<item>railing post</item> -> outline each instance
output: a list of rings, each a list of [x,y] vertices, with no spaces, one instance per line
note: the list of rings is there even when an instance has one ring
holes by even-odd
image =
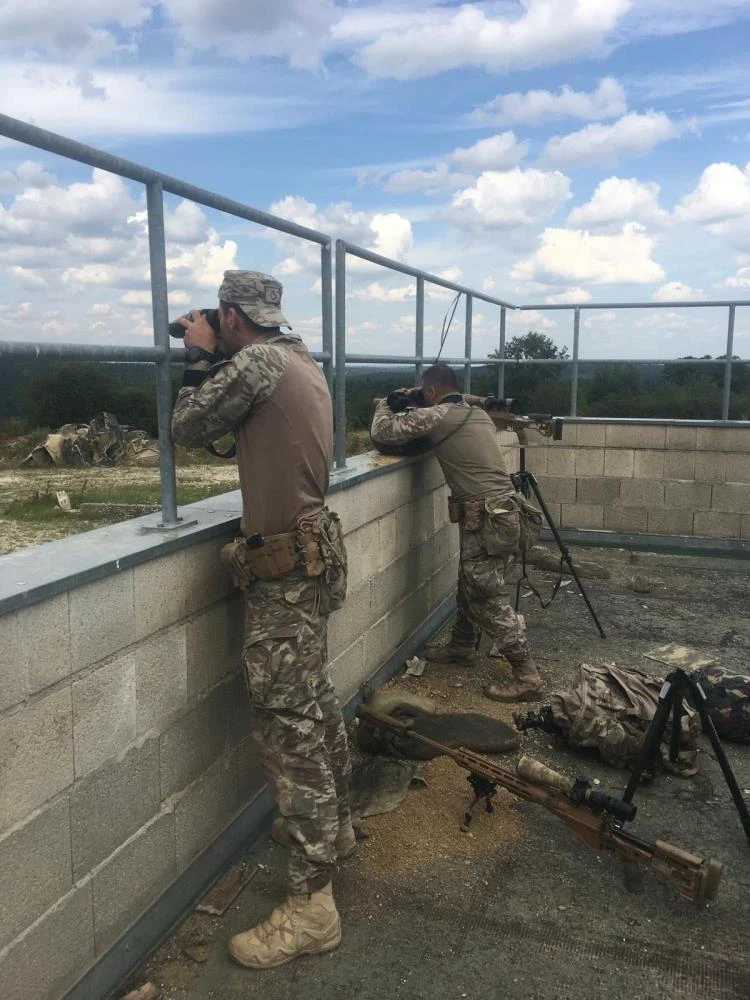
[[[506,307],[502,306],[500,312],[500,331],[499,354],[500,361],[498,365],[497,378],[497,397],[503,400],[505,391],[505,363],[504,359],[505,355],[506,333]]]
[[[463,388],[463,392],[468,393],[471,387],[471,366],[468,361],[472,356],[472,330],[473,296],[470,294],[466,294],[465,323],[465,343],[464,356],[466,360],[464,367]]]
[[[323,362],[323,372],[329,387],[329,391],[333,396],[333,301],[332,272],[332,255],[330,243],[321,244],[321,313],[322,335],[322,351],[328,354],[329,358]]]
[[[419,384],[421,380],[423,372],[424,330],[424,306],[425,284],[423,276],[418,276],[416,280],[416,310],[415,355],[415,384]]]
[[[346,287],[346,252],[344,240],[337,240],[335,247],[335,384],[334,407],[335,433],[335,464],[337,469],[345,469],[346,461]]]
[[[725,421],[729,419],[732,365],[733,344],[735,320],[735,306],[730,304],[728,312],[728,321],[726,351],[723,388],[722,411],[721,419]]]
[[[153,325],[155,346],[166,348],[165,355],[156,361],[156,388],[162,521],[159,527],[170,528],[180,526],[181,520],[177,514],[175,462],[171,428],[172,393],[168,327],[169,323],[163,195],[162,182],[155,181],[147,184],[147,209]]]
[[[580,330],[580,309],[575,306],[574,313],[574,329],[572,365],[571,393],[570,412],[570,416],[577,416],[578,376],[579,338]]]

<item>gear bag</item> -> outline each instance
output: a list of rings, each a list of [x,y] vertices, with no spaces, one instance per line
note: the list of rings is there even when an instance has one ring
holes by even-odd
[[[720,738],[732,741],[750,743],[750,676],[739,674],[718,666],[710,666],[702,669],[695,678],[700,684],[706,696],[706,708]]]

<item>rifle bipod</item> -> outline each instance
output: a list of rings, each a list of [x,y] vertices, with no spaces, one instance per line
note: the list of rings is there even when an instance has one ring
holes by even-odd
[[[491,814],[496,810],[492,801],[497,791],[497,785],[484,777],[471,773],[466,777],[475,794],[465,813],[463,822],[460,826],[461,832],[468,832],[476,806],[483,801],[486,814]]]

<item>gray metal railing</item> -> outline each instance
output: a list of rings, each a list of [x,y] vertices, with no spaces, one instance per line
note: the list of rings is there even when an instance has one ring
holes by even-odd
[[[418,380],[424,367],[424,317],[426,284],[442,287],[465,297],[463,358],[443,358],[446,363],[463,368],[463,391],[470,389],[472,366],[497,367],[497,394],[504,397],[507,365],[561,365],[569,367],[571,380],[570,416],[577,415],[579,363],[591,364],[721,364],[724,368],[721,422],[728,421],[733,364],[749,362],[732,358],[736,306],[750,306],[750,300],[517,305],[339,239],[335,245],[335,315],[334,310],[331,236],[305,227],[111,154],[7,116],[0,114],[0,135],[143,184],[146,188],[154,347],[0,342],[0,355],[46,356],[118,361],[150,361],[156,365],[157,412],[160,446],[160,472],[162,519],[160,527],[172,529],[182,526],[177,510],[175,468],[170,426],[171,402],[170,365],[182,359],[184,351],[171,349],[168,331],[168,313],[164,195],[171,194],[320,246],[322,351],[311,355],[320,362],[333,397],[336,429],[335,466],[341,470],[346,463],[346,364],[414,365]],[[721,307],[729,309],[725,358],[711,359],[592,359],[580,357],[580,315],[582,310],[706,308]],[[414,355],[347,354],[346,346],[346,259],[348,255],[416,279]],[[507,311],[573,311],[573,356],[565,359],[512,359],[506,357]],[[473,308],[475,299],[499,308],[498,357],[472,358]]]

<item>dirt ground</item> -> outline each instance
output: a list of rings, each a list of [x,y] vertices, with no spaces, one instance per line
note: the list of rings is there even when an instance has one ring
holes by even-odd
[[[750,848],[710,744],[702,737],[698,776],[689,780],[663,775],[635,795],[639,814],[629,830],[648,840],[666,839],[701,856],[718,858],[726,867],[717,901],[698,911],[674,887],[646,870],[642,880],[626,879],[623,866],[609,851],[595,852],[578,842],[562,822],[541,808],[501,793],[493,815],[477,814],[470,835],[457,829],[470,795],[463,771],[445,758],[425,765],[426,787],[415,787],[393,814],[364,820],[367,834],[354,858],[340,864],[334,889],[345,932],[340,948],[325,956],[304,958],[271,972],[254,973],[233,965],[225,948],[230,936],[263,920],[284,895],[285,852],[265,836],[243,854],[243,861],[257,866],[258,873],[222,918],[207,918],[193,913],[131,981],[130,988],[153,980],[166,1000],[233,1000],[241,998],[328,1000],[354,997],[414,1000],[506,997],[515,1000],[595,1000],[624,996],[637,1000],[747,1000],[750,994],[747,929],[750,912]],[[601,640],[574,585],[565,587],[546,611],[530,596],[521,601],[540,668],[549,693],[569,684],[580,662],[613,662],[662,674],[668,671],[642,655],[656,645],[679,641],[718,656],[721,664],[750,673],[750,588],[747,562],[584,550],[579,554],[607,566],[611,579],[583,581],[608,635]],[[398,677],[396,686],[436,698],[441,709],[482,711],[510,722],[514,708],[486,701],[480,690],[499,668],[486,658],[478,669],[431,665],[421,678]],[[603,792],[622,794],[628,774],[605,766],[596,755],[576,753],[545,732],[522,734],[520,750],[502,758],[510,765],[524,752],[572,776],[585,771]],[[750,796],[750,747],[723,744],[742,789]]]

